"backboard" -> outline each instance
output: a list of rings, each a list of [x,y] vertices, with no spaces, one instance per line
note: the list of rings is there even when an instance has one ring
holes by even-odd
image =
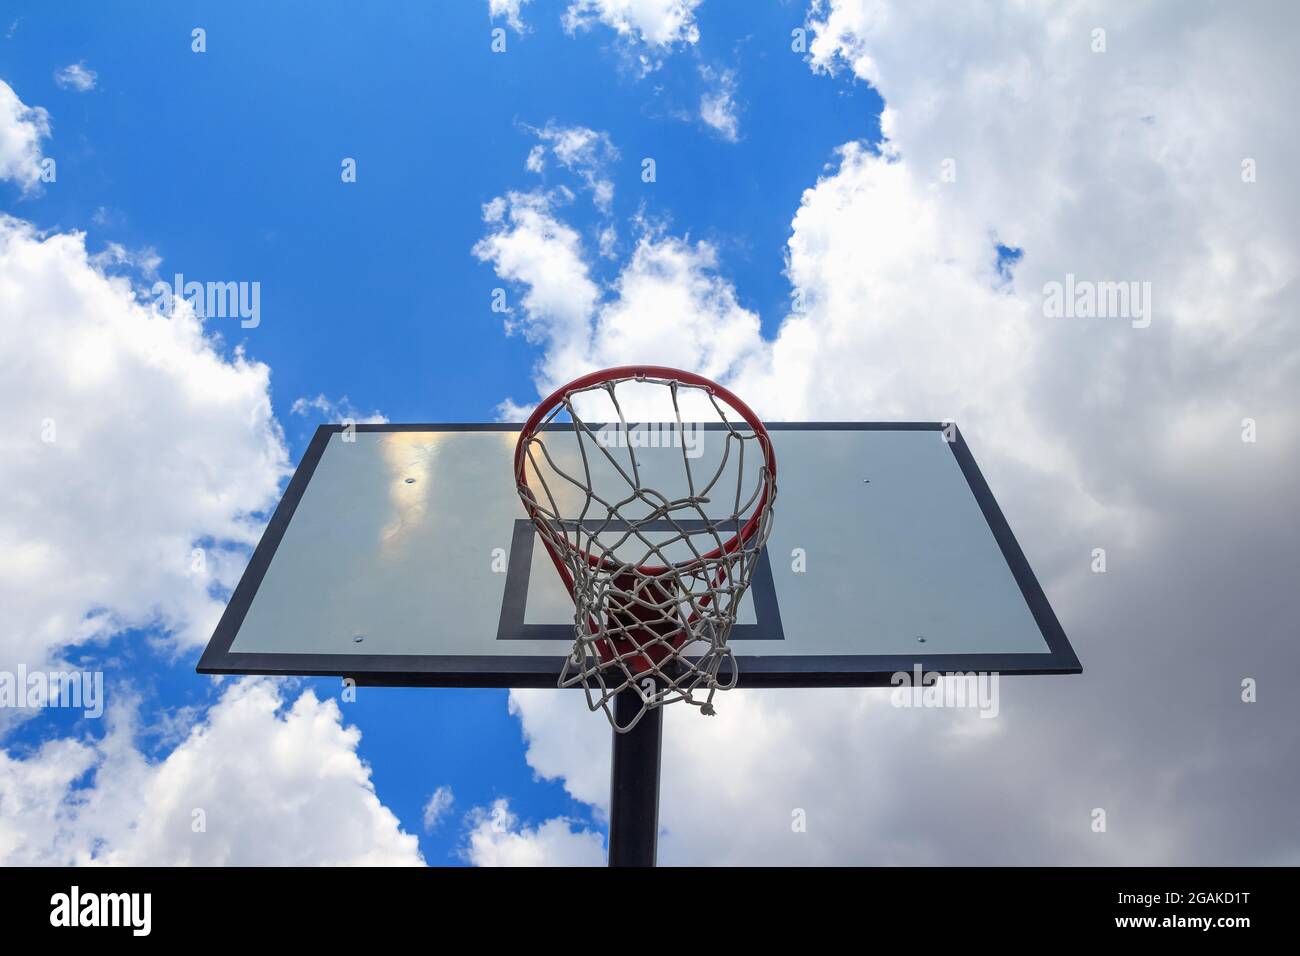
[[[204,674],[343,675],[363,685],[554,687],[573,642],[574,608],[519,501],[511,466],[519,426],[506,424],[320,426],[286,490],[197,668]],[[780,468],[773,530],[731,635],[741,687],[886,686],[897,671],[1077,674],[1082,668],[958,430],[940,423],[773,423],[768,426]],[[688,454],[706,457],[719,445],[708,425],[694,435],[646,426],[635,455],[650,484]]]

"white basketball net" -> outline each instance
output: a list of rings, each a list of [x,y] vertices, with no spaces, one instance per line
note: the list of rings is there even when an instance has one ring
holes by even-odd
[[[733,424],[712,389],[675,380],[637,376],[611,380],[570,392],[525,440],[528,472],[519,482],[519,492],[543,542],[573,578],[576,640],[559,679],[559,687],[583,686],[590,709],[602,708],[617,732],[629,731],[649,709],[682,700],[712,715],[714,693],[734,687],[739,672],[727,640],[770,530],[776,487],[766,459],[768,438],[743,424]],[[671,401],[672,424],[628,427],[616,388],[630,382],[662,387]],[[646,486],[645,429],[657,440],[658,481],[662,481],[662,459],[681,462],[671,488]],[[589,426],[575,409],[602,406],[605,393],[617,417],[617,425]],[[614,697],[627,690],[641,701],[634,718],[620,726],[613,710]],[[683,423],[679,398],[688,398],[691,409],[714,410],[716,424]],[[554,424],[561,414],[571,417],[572,429]]]

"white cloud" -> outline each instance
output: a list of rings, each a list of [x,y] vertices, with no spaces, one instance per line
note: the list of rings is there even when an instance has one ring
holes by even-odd
[[[531,148],[525,163],[525,168],[530,171],[538,174],[542,173],[545,167],[545,163],[546,147],[538,143]]]
[[[942,861],[946,844],[977,820],[975,793],[994,791],[1001,785],[996,778],[962,782],[972,797],[970,811],[954,820],[934,819],[923,830],[909,829],[882,837],[913,803],[930,807],[943,803],[947,793],[916,794],[898,785],[913,776],[901,771],[882,775],[881,766],[899,767],[897,753],[936,750],[969,760],[961,728],[1006,722],[984,721],[973,711],[907,711],[890,707],[887,691],[839,690],[727,692],[716,717],[702,717],[694,708],[666,708],[661,793],[659,862],[666,865],[738,865],[779,862],[788,865],[892,864]],[[603,819],[608,813],[609,771],[609,729],[602,717],[574,707],[566,694],[548,691],[513,691],[512,710],[520,714],[527,732],[529,764],[543,777],[561,777],[572,797],[592,804]],[[1039,809],[1027,813],[1026,827],[1047,827]],[[801,833],[793,827],[795,811],[801,811],[808,825]],[[1068,792],[1062,786],[1048,800],[1068,802]],[[1075,841],[1083,849],[1089,835],[1084,827]],[[1024,802],[1046,799],[1039,793],[1023,797]]]
[[[294,401],[291,407],[291,414],[305,416],[315,413],[332,423],[341,423],[349,420],[361,424],[379,424],[388,422],[388,418],[377,410],[367,415],[359,412],[346,395],[342,396],[338,401],[332,401],[322,394],[318,394],[314,399],[300,397]]]
[[[676,43],[695,44],[699,39],[699,30],[693,13],[703,0],[574,0],[563,15],[563,23],[569,32],[589,28],[592,23],[599,22],[614,30],[622,37],[639,41],[650,47],[667,47]]]
[[[159,315],[138,301],[127,279],[107,276],[87,253],[82,233],[40,234],[26,222],[0,216],[0,353],[8,360],[0,391],[8,426],[0,435],[0,485],[11,491],[0,517],[0,604],[6,609],[0,637],[0,658],[9,666],[55,660],[67,647],[130,627],[158,626],[184,648],[206,641],[224,605],[219,590],[232,587],[262,526],[254,514],[273,505],[287,468],[286,451],[269,402],[269,369],[237,352],[224,358],[188,307],[180,304],[172,317]]]
[[[786,317],[763,374],[752,376],[752,391],[777,391],[768,401],[781,416],[802,417],[849,410],[863,417],[976,420],[983,421],[1015,414],[1025,406],[1023,389],[1032,355],[1022,347],[1033,326],[1028,304],[995,288],[995,246],[983,225],[948,215],[941,199],[920,182],[911,166],[851,143],[842,149],[839,167],[804,194],[788,245],[788,278],[804,299],[806,310]]]
[[[653,232],[642,233],[627,263],[612,287],[612,297],[597,310],[588,362],[602,367],[640,362],[676,366],[685,361],[709,377],[725,378],[762,351],[758,316],[738,303],[733,286],[717,273],[716,251],[708,242],[695,242]],[[556,378],[565,378],[571,369],[556,370]]]
[[[511,194],[503,201],[493,231],[475,249],[480,258],[492,262],[501,277],[523,285],[524,326],[530,339],[546,346],[537,386],[543,392],[593,368],[640,363],[690,367],[714,378],[727,378],[749,363],[764,361],[765,347],[759,333],[759,317],[738,304],[733,286],[717,273],[716,251],[709,243],[677,238],[641,221],[641,236],[606,298],[590,279],[579,234],[556,218],[554,208],[537,194]]]
[[[874,2],[855,2],[845,3],[834,0],[813,0],[809,12],[808,22],[813,31],[813,39],[809,51],[809,58],[815,69],[824,70],[833,74],[839,66],[847,65],[859,78],[877,86],[881,77],[876,64],[869,54],[867,39],[869,31],[881,27],[888,18],[888,10],[883,4]]]
[[[590,336],[590,312],[600,293],[582,256],[581,239],[576,231],[556,218],[552,198],[539,192],[525,193],[512,192],[486,205],[483,213],[490,232],[474,246],[474,254],[483,261],[491,262],[500,277],[527,287],[522,298],[524,322],[507,324],[509,330],[521,329],[530,340],[545,341],[563,365],[580,362]]]
[[[611,223],[602,228],[598,237],[598,243],[599,253],[602,258],[613,259],[617,257],[618,233],[616,227]]]
[[[602,837],[599,833],[586,829],[573,829],[572,822],[564,818],[552,818],[533,828],[522,826],[518,818],[509,811],[508,801],[501,797],[489,808],[475,808],[470,815],[470,827],[462,853],[465,859],[478,866],[603,866],[606,860]]]
[[[423,822],[426,831],[432,831],[447,817],[454,803],[454,794],[450,786],[441,786],[435,790],[426,804],[423,811]]]
[[[490,18],[494,20],[500,17],[504,17],[508,25],[518,33],[524,33],[527,28],[521,17],[521,8],[532,0],[488,0],[489,14]]]
[[[606,174],[608,166],[619,158],[619,152],[606,133],[579,126],[565,127],[549,121],[544,128],[531,130],[542,141],[530,151],[525,165],[529,171],[540,173],[544,170],[544,159],[547,151],[566,169],[578,175],[592,193],[594,203],[602,212],[609,213],[614,193],[614,185]]]
[[[88,69],[83,63],[75,63],[67,66],[55,73],[55,79],[58,85],[66,89],[72,89],[78,92],[87,92],[94,89],[97,81],[97,73],[93,70]]]
[[[739,138],[739,120],[734,96],[736,87],[735,77],[733,71],[724,71],[718,77],[715,87],[702,95],[700,106],[700,119],[729,142],[736,142]],[[712,71],[703,71],[706,79],[712,79]]]
[[[594,806],[602,818],[606,815],[610,783],[610,729],[602,714],[590,712],[582,693],[545,689],[513,689],[509,697],[509,713],[519,717],[528,753],[528,763],[544,780],[560,780],[571,797]]]
[[[1292,672],[1298,664],[1277,600],[1300,557],[1293,507],[1300,296],[1299,191],[1284,173],[1243,182],[1243,158],[1275,172],[1295,166],[1296,142],[1286,120],[1299,86],[1287,45],[1296,11],[1278,6],[1255,18],[1173,4],[1108,14],[1109,53],[1091,53],[1092,16],[1083,8],[982,9],[840,2],[815,8],[812,63],[876,83],[886,103],[884,151],[850,143],[803,198],[791,224],[787,276],[806,307],[784,316],[777,338],[765,341],[701,246],[651,231],[637,245],[610,294],[591,301],[584,344],[573,314],[561,326],[541,307],[529,316],[535,338],[547,346],[537,380],[541,393],[581,370],[629,361],[662,361],[721,377],[769,418],[958,419],[1085,663],[1084,678],[1005,681],[998,734],[967,735],[953,716],[891,710],[874,691],[733,693],[711,722],[670,710],[663,800],[664,862],[1268,862],[1296,854],[1274,840],[1300,759],[1300,734],[1281,715],[1243,707],[1228,688],[1257,669]],[[530,762],[592,802],[604,801],[575,728],[592,714],[555,715],[555,695],[514,695],[530,739]],[[1098,280],[1150,280],[1156,308],[1150,328],[1134,329],[1128,321],[1046,319],[1041,289],[1069,273]],[[1116,808],[1123,830],[1098,839],[1086,825],[1093,806]],[[997,242],[1024,250],[1009,284],[997,273]],[[1239,437],[1243,416],[1269,423],[1270,441],[1246,446]],[[1090,575],[1087,556],[1099,544],[1111,548],[1111,573]],[[1245,793],[1209,785],[1231,778],[1267,781]],[[789,814],[809,810],[809,832],[794,838]],[[1159,728],[1157,747],[1131,727]],[[1243,107],[1239,83],[1256,91]],[[906,768],[887,775],[861,768]]]
[[[16,182],[27,194],[37,189],[40,181],[42,156],[41,141],[50,136],[51,130],[48,112],[40,107],[27,107],[8,84],[0,79],[0,179]]]
[[[305,692],[289,705],[273,680],[251,679],[230,684],[220,699],[167,757],[153,763],[135,748],[134,712],[119,708],[107,736],[96,742],[61,739],[49,742],[26,760],[0,751],[0,863],[7,865],[62,865],[98,863],[113,865],[421,865],[416,837],[403,832],[395,816],[377,798],[368,768],[358,757],[359,730],[343,725],[337,703]],[[88,785],[79,784],[88,773],[93,775]]]

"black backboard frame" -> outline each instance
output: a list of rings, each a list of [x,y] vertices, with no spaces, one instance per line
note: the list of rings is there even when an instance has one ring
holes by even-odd
[[[201,675],[346,676],[362,686],[497,687],[556,687],[568,647],[551,657],[515,655],[402,655],[239,653],[230,649],[331,437],[349,427],[359,432],[434,431],[518,431],[521,425],[509,423],[393,424],[395,423],[319,426],[251,558],[196,668]],[[993,534],[1047,646],[1046,653],[999,653],[825,656],[737,656],[740,688],[889,686],[898,673],[997,673],[1001,675],[1080,674],[1083,669],[1023,552],[955,424],[939,422],[788,423],[767,423],[768,430],[853,430],[944,431],[944,436]],[[572,427],[556,423],[551,428]]]

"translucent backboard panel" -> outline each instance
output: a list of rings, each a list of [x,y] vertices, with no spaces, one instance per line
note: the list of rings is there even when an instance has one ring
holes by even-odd
[[[205,673],[327,674],[354,677],[359,683],[464,686],[552,686],[573,638],[573,604],[521,507],[512,472],[517,425],[376,425],[319,429],[230,602],[198,669]],[[960,435],[935,423],[770,424],[778,465],[773,530],[732,634],[742,686],[881,685],[899,670],[1073,673],[1081,668]],[[702,518],[734,514],[736,451],[724,428],[650,431],[626,447],[584,460],[563,424],[548,431],[547,441],[563,470],[606,489],[619,487],[619,469],[636,464],[642,484],[665,489],[680,486],[687,465],[695,476],[719,475]],[[577,489],[555,487],[550,491],[568,507],[582,501]],[[672,538],[668,522],[653,532]]]

